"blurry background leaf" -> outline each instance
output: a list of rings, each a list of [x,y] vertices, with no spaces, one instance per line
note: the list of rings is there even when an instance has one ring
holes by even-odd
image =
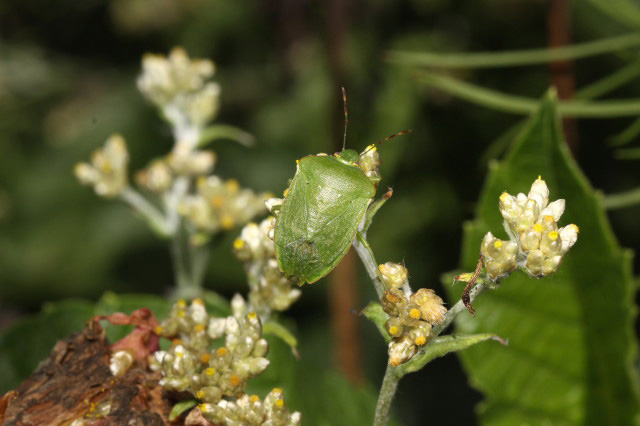
[[[502,219],[497,208],[497,198],[505,189],[511,193],[526,192],[538,174],[549,184],[551,199],[566,198],[567,208],[561,223],[576,223],[581,229],[578,243],[567,255],[557,273],[546,279],[534,280],[518,272],[504,280],[499,289],[485,292],[476,302],[476,318],[463,313],[456,322],[457,330],[467,333],[489,331],[509,339],[509,346],[478,345],[460,354],[472,384],[483,392],[486,399],[479,408],[482,421],[489,424],[509,425],[527,423],[576,424],[633,424],[638,414],[637,376],[631,365],[637,351],[632,329],[634,311],[632,307],[633,283],[630,266],[631,254],[618,246],[597,197],[569,154],[560,133],[554,96],[547,96],[539,109],[516,139],[504,162],[493,164],[478,205],[476,220],[465,227],[463,270],[472,270],[476,261],[482,236],[490,230],[502,239]],[[451,300],[458,300],[461,288],[455,287],[449,292]]]
[[[16,387],[22,380],[32,373],[38,363],[47,357],[57,340],[66,337],[69,333],[81,330],[84,326],[84,322],[92,317],[94,310],[93,304],[85,301],[75,300],[68,300],[46,305],[41,314],[29,318],[17,323],[9,328],[0,332],[0,394]]]

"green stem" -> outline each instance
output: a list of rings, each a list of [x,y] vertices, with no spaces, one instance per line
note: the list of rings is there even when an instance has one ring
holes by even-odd
[[[173,265],[177,288],[177,296],[181,298],[186,298],[187,294],[192,286],[191,281],[189,264],[188,253],[185,247],[182,229],[178,229],[174,234],[172,239],[171,246],[172,261]]]
[[[575,98],[585,100],[598,98],[637,78],[640,74],[640,60],[637,59],[632,62],[604,77],[580,89],[575,92]]]
[[[407,65],[446,68],[490,68],[520,66],[578,59],[610,52],[618,51],[640,45],[640,35],[636,33],[627,35],[614,37],[563,47],[496,52],[456,53],[410,52],[392,51],[387,54],[387,61]]]
[[[385,289],[373,252],[366,238],[366,234],[360,231],[358,231],[353,245],[368,273],[370,278],[372,281],[379,299],[383,296]]]
[[[373,425],[376,426],[385,426],[388,422],[391,404],[396,393],[400,378],[396,371],[396,367],[387,364],[387,367],[380,390],[377,402]]]
[[[437,325],[432,328],[432,333],[434,338],[440,334],[449,326],[456,316],[466,309],[462,300],[460,300],[450,309],[449,309],[443,321]],[[473,302],[487,287],[479,282],[469,293],[470,301]]]
[[[633,206],[640,204],[640,187],[632,190],[616,194],[606,195],[603,200],[603,205],[606,210],[611,210]]]
[[[255,138],[249,133],[234,126],[219,124],[215,124],[203,129],[198,142],[198,147],[202,147],[213,141],[220,139],[227,139],[235,141],[245,146],[250,147],[254,144]]]
[[[610,146],[619,147],[627,144],[637,138],[640,133],[640,118],[637,118],[626,128],[621,132],[616,135],[612,136],[609,140]]]
[[[191,259],[192,285],[199,290],[202,289],[205,275],[210,257],[210,250],[208,246],[202,245],[197,245],[189,244],[190,255]]]
[[[640,159],[640,148],[630,148],[626,149],[619,149],[615,151],[614,152],[614,158],[615,158],[619,160],[636,160]]]
[[[485,88],[447,76],[424,72],[418,80],[427,85],[444,91],[460,98],[479,105],[509,113],[528,115],[536,111],[539,106],[539,100],[526,97],[507,94]],[[626,116],[636,116],[640,114],[640,99],[626,99],[615,101],[587,102],[582,100],[570,101],[559,101],[558,106],[560,114],[567,117],[596,118],[606,118]]]
[[[120,195],[121,199],[131,206],[149,225],[153,230],[163,237],[169,237],[169,231],[167,222],[165,218],[157,208],[131,187],[125,187]]]

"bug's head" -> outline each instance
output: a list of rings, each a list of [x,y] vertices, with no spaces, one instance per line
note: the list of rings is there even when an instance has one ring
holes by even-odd
[[[350,149],[344,149],[344,150],[336,154],[337,159],[347,164],[352,164],[357,163],[359,158],[359,154],[354,150]]]

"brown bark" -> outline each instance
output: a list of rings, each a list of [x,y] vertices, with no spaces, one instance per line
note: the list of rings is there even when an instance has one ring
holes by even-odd
[[[17,396],[6,404],[6,411],[2,412],[2,404],[0,404],[0,420],[4,414],[4,425],[66,425],[77,419],[84,419],[86,425],[167,425],[171,402],[166,398],[164,390],[158,385],[159,375],[135,365],[121,377],[114,377],[109,369],[110,349],[99,323],[93,322],[84,331],[72,335],[55,345],[49,357],[39,365],[35,373],[16,388]]]

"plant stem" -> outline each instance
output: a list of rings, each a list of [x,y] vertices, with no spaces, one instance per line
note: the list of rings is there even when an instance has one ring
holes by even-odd
[[[191,279],[189,271],[190,270],[187,250],[185,248],[183,238],[183,233],[181,229],[178,229],[173,236],[171,244],[171,251],[177,288],[177,293],[178,297],[186,297],[186,293],[188,293],[188,289],[192,287],[191,283]]]
[[[475,104],[509,113],[528,115],[537,110],[539,103],[537,99],[521,96],[507,94],[479,86],[450,77],[424,71],[418,81],[425,84]],[[640,112],[640,99],[630,99],[611,101],[588,102],[580,100],[558,102],[558,110],[562,116],[589,118],[607,118],[627,116],[637,116]]]
[[[633,206],[640,204],[640,188],[636,188],[628,191],[614,194],[606,195],[603,200],[603,205],[606,210],[611,210]]]
[[[396,373],[396,367],[387,364],[387,367],[380,390],[377,402],[373,425],[376,426],[382,426],[386,425],[388,421],[391,404],[396,393],[399,381],[401,377]]]
[[[450,309],[449,309],[443,321],[437,325],[433,327],[432,332],[432,336],[435,337],[442,333],[451,323],[459,313],[467,310],[462,300],[460,300]],[[481,294],[486,288],[482,283],[478,283],[469,293],[470,301],[473,302],[477,296]]]
[[[165,218],[157,208],[131,187],[125,187],[119,196],[145,219],[154,231],[165,237],[169,236],[168,224]]]
[[[360,231],[358,231],[353,245],[370,277],[374,285],[379,300],[384,295],[385,287],[379,274],[378,265],[372,250],[366,238],[366,234]]]
[[[612,37],[579,44],[550,48],[497,52],[455,53],[416,52],[391,51],[387,55],[387,61],[408,65],[438,68],[489,68],[521,66],[567,60],[578,59],[631,48],[640,45],[640,36],[635,33],[627,35]]]

